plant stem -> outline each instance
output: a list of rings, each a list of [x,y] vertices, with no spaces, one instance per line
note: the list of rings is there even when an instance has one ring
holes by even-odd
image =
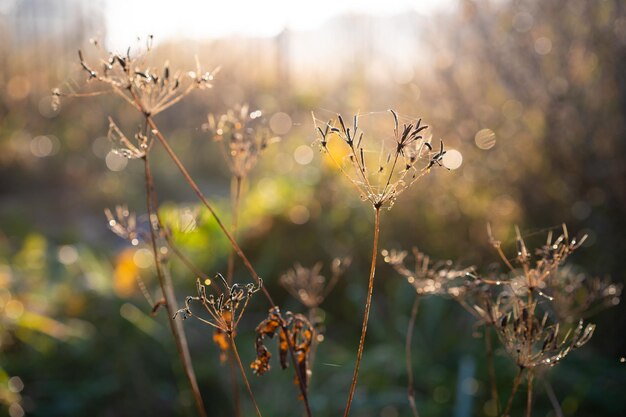
[[[361,361],[368,322],[374,283],[375,271],[378,250],[378,246],[380,222],[380,207],[375,207],[375,224],[373,244],[373,249],[369,280],[368,287],[368,292],[365,307],[364,317],[361,331],[361,335],[357,353],[357,357],[354,372],[346,406],[344,413],[344,417],[348,417],[350,410],[352,401],[356,387],[360,365]]]
[[[508,417],[512,404],[513,400],[518,389],[520,384],[522,375],[524,370],[524,368],[520,366],[517,374],[515,378],[513,383],[513,387],[509,398],[505,409],[502,415],[502,417]]]
[[[534,374],[530,368],[527,373],[527,406],[526,417],[531,417],[532,409],[532,405],[533,383],[533,378]]]
[[[228,354],[227,357],[228,363],[231,382],[232,386],[234,407],[235,417],[241,417],[241,410],[239,394],[239,388],[236,379],[236,373],[234,360],[232,355]]]
[[[410,406],[414,417],[419,417],[416,405],[414,383],[414,379],[411,356],[411,348],[412,338],[416,320],[420,299],[417,293],[412,307],[411,314],[407,330],[406,342],[405,346],[406,362],[408,381],[408,389],[407,393]]]
[[[540,375],[540,378],[542,381],[548,397],[553,407],[556,417],[563,417],[563,412],[560,406],[559,402],[553,389],[550,383],[547,378]]]
[[[310,348],[308,358],[307,364],[310,371],[314,366],[317,348],[319,343],[317,339],[317,332],[315,332]],[[313,307],[308,310],[308,318],[310,323],[315,327],[315,320],[318,309],[317,307]],[[311,376],[309,376],[308,384],[310,385]]]
[[[219,217],[213,207],[192,178],[182,163],[178,158],[150,116],[147,120],[155,135],[180,171],[185,179],[202,203],[207,208],[219,227],[227,238],[237,254],[241,259],[255,281],[260,284],[261,279],[242,250],[239,245]],[[276,306],[266,288],[262,287],[263,292],[272,306]]]
[[[241,194],[241,187],[243,178],[239,176],[234,176],[231,180],[231,197],[232,203],[231,207],[232,215],[232,220],[231,231],[236,240],[237,238],[238,223],[239,211],[239,206]],[[232,355],[228,354],[228,361],[230,376],[232,382],[233,398],[236,417],[240,417],[241,413],[239,401],[239,390],[236,382],[235,365]],[[234,277],[234,272],[235,258],[236,254],[234,249],[231,249],[229,256],[227,274],[226,278],[228,285],[232,285]]]
[[[251,274],[252,278],[260,285],[262,281],[260,277],[232,235],[225,226],[208,200],[204,195],[171,148],[151,117],[147,117],[146,119],[153,132],[182,174],[186,181],[194,191],[199,199],[209,211],[220,228],[231,244],[233,248]],[[312,416],[303,377],[300,373],[295,357],[293,344],[288,336],[287,339],[290,357],[298,382],[306,413],[308,417]],[[276,306],[271,296],[265,286],[262,286],[262,291],[272,307]],[[286,327],[281,325],[281,330],[286,336],[288,333]]]
[[[487,363],[489,376],[491,389],[491,396],[496,405],[497,416],[500,412],[500,403],[498,393],[497,381],[496,376],[494,362],[493,347],[491,335],[491,329],[489,325],[486,325],[484,331],[486,349],[487,359]]]
[[[232,219],[231,232],[236,240],[238,228],[240,201],[243,178],[239,176],[235,176],[231,179]],[[233,248],[229,256],[227,274],[227,282],[231,286],[234,274],[235,256],[236,254],[234,248]]]
[[[153,221],[154,213],[158,208],[153,206],[154,200],[153,194],[154,190],[154,185],[147,154],[145,155],[144,160],[147,209],[150,227],[150,232],[152,247],[157,275],[162,292],[166,302],[166,307],[168,315],[168,320],[183,367],[186,376],[191,387],[198,412],[201,417],[207,416],[192,364],[186,337],[182,324],[174,319],[174,315],[178,308],[174,291],[171,279],[162,269],[163,265],[159,255]]]
[[[253,393],[250,386],[237,349],[232,333],[229,333],[230,343],[232,347],[232,350],[235,357],[239,366],[244,382],[256,411],[257,417],[262,417],[261,413],[257,404]]]

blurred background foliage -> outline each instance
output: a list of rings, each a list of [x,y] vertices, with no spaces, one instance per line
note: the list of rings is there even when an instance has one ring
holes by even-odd
[[[169,60],[174,68],[194,68],[194,55],[206,67],[221,67],[212,90],[199,92],[157,117],[157,122],[204,192],[217,202],[221,214],[229,221],[229,173],[217,147],[202,129],[208,112],[219,113],[242,101],[262,110],[281,142],[270,147],[244,187],[240,236],[241,244],[281,307],[297,312],[305,310],[278,285],[279,276],[296,261],[308,266],[340,256],[352,256],[352,266],[322,306],[326,334],[318,352],[311,385],[311,405],[316,416],[336,415],[343,406],[357,346],[371,245],[372,213],[319,154],[311,114],[323,121],[338,113],[362,113],[364,129],[391,129],[390,106],[405,116],[425,118],[435,137],[463,154],[463,165],[455,171],[438,170],[403,195],[382,220],[381,247],[407,249],[414,245],[438,258],[457,260],[485,272],[497,259],[485,232],[488,221],[510,250],[515,223],[528,236],[539,236],[565,221],[572,232],[590,236],[572,260],[591,274],[624,282],[626,246],[626,5],[620,0],[515,0],[476,2],[467,0],[426,16],[415,11],[380,17],[364,14],[339,15],[315,30],[286,30],[271,38],[231,37],[209,40],[158,39],[155,61]],[[60,110],[51,109],[51,88],[83,82],[75,50],[89,50],[88,37],[107,32],[98,10],[82,3],[64,2],[60,11],[46,1],[21,1],[4,3],[0,19],[0,326],[0,409],[12,416],[121,415],[194,415],[191,394],[186,387],[163,312],[154,319],[137,282],[138,275],[154,298],[157,294],[150,253],[143,247],[130,247],[108,231],[102,209],[125,203],[145,222],[142,166],[113,155],[106,134],[109,114],[128,129],[141,121],[111,96],[64,100]],[[471,317],[450,300],[425,299],[419,310],[413,352],[418,408],[423,416],[491,415],[483,340],[474,336]],[[403,348],[413,295],[409,285],[380,263],[364,360],[353,415],[390,417],[408,414]],[[619,359],[626,355],[626,315],[622,304],[592,317],[599,328],[590,343],[547,374],[566,416],[626,416],[626,366]],[[225,270],[230,247],[213,222],[159,147],[152,157],[163,213],[181,249],[209,275]],[[186,321],[196,371],[210,416],[232,416],[228,371],[220,363],[208,328]],[[275,367],[267,376],[251,378],[254,391],[265,416],[292,416],[300,410],[291,374]],[[254,357],[254,328],[269,308],[262,297],[254,297],[238,332],[240,351],[246,363]],[[172,266],[179,300],[194,291],[195,277],[173,259]],[[501,395],[508,394],[515,368],[502,352],[495,351]],[[537,385],[535,416],[556,416],[541,384]],[[244,269],[237,265],[236,280],[249,282]],[[513,415],[521,414],[523,399],[519,395]],[[244,412],[252,411],[242,389]]]

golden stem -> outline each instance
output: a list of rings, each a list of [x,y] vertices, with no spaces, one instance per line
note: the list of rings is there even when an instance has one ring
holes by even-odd
[[[373,249],[370,273],[368,287],[368,292],[365,307],[364,317],[361,331],[361,335],[357,353],[357,357],[354,372],[350,389],[348,399],[344,413],[344,417],[348,417],[350,410],[352,401],[356,387],[360,365],[361,361],[368,322],[374,283],[375,271],[378,250],[378,246],[380,222],[380,207],[375,207],[375,226],[373,244]]]

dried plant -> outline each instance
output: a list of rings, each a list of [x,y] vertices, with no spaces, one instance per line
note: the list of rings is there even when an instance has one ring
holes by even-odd
[[[145,50],[133,55],[130,47],[125,54],[105,54],[97,41],[92,41],[99,56],[90,63],[84,56],[81,50],[77,53],[82,71],[87,72],[87,83],[91,85],[96,84],[96,91],[78,91],[68,84],[67,92],[57,88],[53,90],[53,106],[58,106],[62,97],[88,97],[105,94],[113,94],[129,104],[143,116],[144,120],[143,126],[135,137],[135,143],[127,138],[113,121],[109,119],[109,138],[114,144],[116,152],[130,159],[141,159],[144,164],[147,212],[150,223],[150,237],[156,270],[169,318],[169,323],[186,376],[192,390],[197,409],[201,416],[207,416],[192,365],[184,329],[181,324],[172,319],[173,314],[178,310],[176,298],[167,266],[161,252],[162,223],[158,217],[158,202],[149,163],[149,152],[154,136],[171,151],[155,124],[152,117],[177,103],[196,89],[210,88],[213,74],[209,72],[202,72],[198,61],[196,71],[180,72],[172,72],[167,62],[159,69],[149,64],[149,58],[153,39],[150,35],[146,41]]]
[[[341,115],[337,115],[337,127],[328,121],[323,129],[318,126],[314,114],[313,119],[320,137],[319,142],[322,150],[333,162],[359,193],[363,201],[370,201],[375,211],[373,248],[364,316],[353,376],[343,417],[348,417],[356,387],[367,329],[373,291],[380,225],[380,211],[383,206],[391,209],[400,193],[408,188],[435,166],[442,166],[441,162],[446,151],[442,140],[438,151],[434,151],[429,139],[425,139],[422,133],[428,127],[422,125],[420,118],[413,124],[406,124],[400,129],[398,115],[394,110],[390,110],[394,120],[393,137],[391,148],[384,138],[380,141],[381,150],[378,154],[375,169],[368,168],[370,152],[364,148],[364,133],[359,131],[357,114],[352,119],[352,127],[347,127]],[[330,141],[339,139],[347,155],[341,160],[332,150]]]
[[[307,364],[307,359],[315,332],[313,327],[306,317],[300,314],[294,314],[288,311],[283,316],[278,307],[273,307],[269,312],[268,317],[259,324],[256,329],[256,358],[250,365],[255,374],[262,375],[270,370],[270,360],[272,355],[265,344],[265,337],[273,338],[278,332],[279,336],[279,356],[281,368],[286,369],[288,365],[287,360],[290,344],[294,346],[294,350],[296,357],[296,363],[300,370],[299,375],[304,375],[304,384],[307,388],[308,371]],[[296,385],[300,384],[297,378],[293,381]],[[286,332],[280,330],[287,329]]]
[[[567,228],[565,224],[562,225],[562,234],[557,239],[553,241],[553,234],[551,230],[548,232],[546,243],[540,248],[536,250],[535,257],[528,249],[524,241],[518,228],[516,226],[516,241],[517,251],[514,260],[523,273],[517,274],[516,269],[504,254],[500,242],[493,237],[490,227],[488,227],[488,232],[491,245],[495,248],[504,262],[514,274],[513,278],[509,281],[516,291],[522,290],[523,291],[527,290],[531,293],[535,291],[541,291],[546,286],[546,280],[552,276],[568,257],[572,253],[582,245],[588,236],[584,235],[579,241],[575,238],[570,241]]]
[[[292,296],[309,309],[314,309],[320,306],[320,305],[330,293],[351,263],[351,258],[335,258],[331,264],[331,277],[328,281],[320,273],[323,266],[322,262],[316,263],[313,267],[309,268],[304,267],[298,263],[294,264],[293,268],[284,273],[280,278],[280,283]]]
[[[261,110],[250,111],[248,105],[244,104],[228,110],[225,114],[219,115],[209,114],[207,123],[202,126],[203,130],[207,132],[220,147],[221,152],[231,174],[231,215],[232,219],[230,231],[236,240],[238,234],[240,205],[243,191],[243,185],[251,170],[255,167],[262,152],[266,149],[268,145],[279,140],[279,137],[273,137]],[[226,280],[231,283],[234,275],[236,251],[233,247],[229,256]],[[224,345],[220,340],[219,330],[215,330],[213,339],[220,345]],[[231,358],[227,357],[231,370],[232,376],[234,365]],[[233,394],[236,399],[238,392],[237,387],[233,386]],[[235,412],[236,416],[241,416],[240,412],[237,408]]]
[[[590,324],[583,326],[582,318],[573,331],[568,328],[564,335],[559,323],[548,324],[548,313],[544,314],[540,321],[536,313],[537,303],[528,305],[523,301],[518,299],[514,306],[513,311],[502,316],[496,328],[499,337],[506,351],[515,361],[518,367],[530,370],[540,365],[553,366],[559,362],[573,349],[583,346],[593,334],[596,325]]]
[[[250,298],[253,294],[261,289],[262,283],[256,287],[254,284],[247,284],[243,286],[239,284],[229,285],[221,274],[217,274],[216,280],[222,284],[225,290],[217,296],[210,294],[207,297],[206,287],[198,278],[196,282],[198,296],[187,296],[185,302],[185,307],[179,310],[175,315],[180,314],[184,320],[189,317],[194,317],[207,324],[228,334],[233,334],[244,313]],[[195,315],[191,310],[191,302],[200,302],[205,309],[209,313],[209,318],[205,318]]]
[[[244,104],[229,110],[224,114],[217,116],[212,114],[208,114],[208,121],[203,127],[219,145],[233,177],[240,178],[245,178],[256,165],[260,154],[271,144],[277,142],[279,138],[272,135],[260,110],[250,111],[248,105]]]
[[[280,278],[280,282],[292,296],[309,310],[309,317],[279,310],[256,271],[237,242],[238,215],[243,180],[248,176],[266,147],[277,139],[271,135],[261,112],[243,105],[218,116],[210,114],[204,127],[221,147],[232,177],[233,222],[229,231],[154,122],[154,116],[176,104],[194,90],[210,88],[214,73],[202,72],[198,63],[195,71],[172,72],[167,62],[160,67],[154,66],[150,58],[152,37],[149,37],[143,54],[102,54],[91,62],[79,51],[80,64],[89,84],[100,85],[94,90],[83,92],[53,90],[55,103],[63,96],[81,97],[112,93],[141,113],[142,121],[136,134],[127,136],[110,117],[108,135],[115,152],[127,158],[144,162],[148,232],[138,227],[136,216],[124,206],[105,211],[109,226],[117,235],[135,245],[151,242],[157,276],[164,297],[153,307],[165,306],[173,336],[200,415],[206,414],[191,362],[185,336],[177,316],[196,318],[214,329],[213,340],[220,348],[222,360],[235,358],[257,414],[261,416],[235,344],[237,327],[253,294],[262,290],[270,305],[269,315],[256,328],[256,358],[250,365],[255,374],[262,375],[270,369],[271,352],[265,342],[277,335],[280,366],[285,370],[290,357],[295,372],[294,381],[299,388],[306,415],[311,416],[307,393],[318,336],[316,313],[349,264],[349,260],[334,259],[332,266],[329,281],[321,275],[322,263],[317,263],[309,269],[297,264]],[[491,242],[510,271],[508,277],[482,278],[471,268],[459,268],[451,261],[434,261],[417,249],[413,249],[414,267],[408,267],[408,252],[382,250],[383,257],[416,291],[405,346],[409,376],[409,398],[413,412],[417,417],[410,357],[411,339],[420,297],[427,295],[443,295],[453,298],[477,319],[477,326],[484,326],[493,398],[501,416],[507,416],[525,371],[528,383],[527,417],[532,409],[532,383],[535,369],[554,366],[573,350],[582,346],[592,337],[595,325],[581,322],[591,311],[618,303],[622,287],[601,279],[591,279],[562,267],[563,263],[584,241],[570,238],[566,226],[554,241],[551,232],[544,245],[534,252],[530,251],[516,228],[517,253],[512,260],[506,257],[500,243],[489,233]],[[433,145],[420,118],[401,125],[398,112],[390,110],[393,121],[393,133],[377,141],[372,152],[365,144],[369,140],[359,128],[359,115],[353,117],[351,127],[340,116],[320,127],[314,117],[322,150],[358,192],[375,210],[373,248],[364,314],[356,360],[344,416],[349,415],[363,353],[372,298],[378,250],[381,208],[392,208],[401,193],[436,167],[441,167],[446,153],[443,141]],[[160,143],[230,242],[232,249],[227,275],[210,279],[175,247],[170,229],[164,225],[159,215],[159,205],[149,161],[154,142]],[[495,332],[500,342],[519,369],[506,407],[501,414],[495,380],[490,332]],[[187,297],[184,308],[178,309],[168,266],[168,246],[196,277],[196,295]],[[235,254],[239,257],[255,282],[245,285],[233,284]],[[198,314],[191,309],[197,302],[204,308]],[[209,284],[215,288],[216,294],[207,293]],[[240,416],[236,396],[235,415]]]
[[[59,89],[53,90],[53,96],[57,97],[66,96],[90,96],[109,93],[114,93],[142,113],[153,116],[167,109],[181,100],[195,89],[203,89],[210,88],[215,72],[203,72],[198,62],[195,71],[171,71],[167,61],[160,69],[148,64],[153,38],[149,36],[146,42],[145,50],[133,56],[130,46],[125,54],[105,54],[98,41],[92,40],[93,44],[99,57],[92,62],[88,62],[81,51],[78,52],[81,67],[87,74],[87,82],[92,83],[99,83],[108,89],[87,93],[63,92]]]
[[[183,319],[194,317],[218,330],[220,335],[225,335],[228,339],[219,338],[219,345],[232,350],[233,354],[238,363],[243,379],[258,416],[262,417],[246,375],[235,342],[235,334],[237,326],[242,318],[251,296],[262,288],[262,282],[256,286],[252,283],[244,285],[237,284],[229,285],[221,274],[217,274],[216,279],[224,286],[224,291],[216,296],[212,294],[207,295],[206,287],[198,278],[196,282],[197,290],[197,296],[188,296],[185,301],[185,307],[177,311],[173,318],[180,314]],[[191,302],[199,302],[208,314],[206,318],[192,313]]]
[[[307,373],[309,380],[312,375],[312,370],[318,346],[324,339],[324,316],[321,311],[320,306],[332,291],[351,263],[351,258],[334,258],[331,264],[331,278],[327,281],[325,277],[320,274],[323,266],[322,262],[316,263],[313,267],[309,268],[304,267],[298,263],[294,264],[293,268],[284,273],[280,278],[280,283],[291,295],[308,309],[308,320],[315,330],[316,335],[311,342]]]
[[[441,162],[445,153],[443,141],[439,143],[438,150],[434,150],[429,138],[424,138],[423,133],[428,127],[419,119],[413,124],[405,124],[400,129],[398,115],[394,110],[389,110],[394,119],[393,140],[380,140],[381,151],[371,151],[365,148],[364,133],[360,131],[358,126],[359,116],[355,115],[352,120],[352,127],[347,127],[341,115],[337,115],[337,127],[329,121],[323,129],[316,125],[320,138],[319,143],[323,152],[328,155],[340,170],[357,190],[364,201],[369,201],[375,208],[392,207],[399,195],[427,173],[435,165],[442,166]],[[341,158],[333,152],[329,142],[339,140],[344,146],[346,156]],[[372,164],[371,155],[376,155]]]
[[[380,253],[384,256],[384,261],[392,266],[396,272],[405,277],[408,283],[414,287],[418,295],[448,295],[454,297],[460,297],[469,289],[468,280],[468,274],[475,270],[472,268],[457,268],[451,260],[433,262],[429,256],[414,247],[412,253],[415,265],[412,271],[405,265],[405,260],[408,255],[408,251],[384,250]]]
[[[484,332],[492,399],[496,405],[498,415],[507,416],[525,372],[528,384],[527,397],[527,417],[532,411],[532,383],[537,368],[554,366],[573,350],[582,346],[592,337],[595,328],[593,324],[583,325],[582,317],[587,316],[593,309],[618,303],[622,287],[612,284],[607,280],[585,280],[584,274],[574,274],[569,267],[562,268],[563,263],[584,241],[585,237],[578,241],[569,238],[567,228],[563,225],[561,234],[554,240],[549,232],[545,244],[532,253],[528,248],[520,232],[516,227],[516,255],[511,261],[505,255],[500,242],[494,239],[489,229],[490,241],[510,271],[508,276],[494,273],[488,278],[479,277],[472,268],[463,269],[455,268],[452,261],[431,261],[428,256],[413,248],[414,268],[409,268],[406,261],[408,256],[406,251],[386,250],[382,252],[385,260],[416,289],[416,296],[407,333],[406,351],[409,380],[409,399],[414,416],[418,415],[415,403],[410,355],[410,343],[419,297],[428,294],[449,296],[458,302],[477,319],[477,326],[485,325]],[[491,332],[495,332],[506,353],[513,359],[518,368],[507,404],[501,414],[493,360]],[[557,322],[549,317],[556,312]]]
[[[505,281],[490,282],[497,285],[504,285],[506,289],[498,297],[487,312],[500,341],[509,355],[515,362],[519,370],[513,382],[513,387],[503,414],[508,415],[512,402],[521,382],[524,371],[526,371],[527,387],[527,400],[526,415],[530,417],[532,409],[532,386],[535,368],[542,366],[553,366],[559,362],[574,349],[583,346],[593,335],[595,325],[591,324],[583,325],[582,317],[574,318],[571,314],[567,320],[552,322],[549,317],[550,306],[553,305],[555,295],[566,287],[550,285],[559,281],[559,271],[565,260],[586,240],[586,235],[579,240],[569,238],[567,227],[563,224],[561,234],[553,241],[553,231],[549,231],[545,244],[532,253],[527,247],[518,228],[516,226],[516,255],[511,262],[505,255],[500,242],[495,239],[488,228],[490,242],[510,270],[510,278]],[[502,300],[508,300],[508,304],[503,306]],[[539,311],[541,306],[545,310],[543,314]],[[572,329],[571,322],[578,323]],[[558,294],[559,300],[564,297]]]

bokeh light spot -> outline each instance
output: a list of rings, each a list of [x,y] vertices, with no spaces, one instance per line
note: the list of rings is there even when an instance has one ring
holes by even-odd
[[[128,163],[128,159],[118,154],[114,150],[110,150],[107,154],[105,158],[105,162],[108,169],[115,172],[124,170]]]
[[[27,97],[31,90],[31,86],[30,82],[27,77],[18,75],[11,78],[8,83],[6,87],[7,92],[9,97],[14,100],[21,100]]]
[[[149,268],[153,263],[153,255],[151,251],[145,248],[140,248],[134,253],[133,258],[134,263],[140,268]]]
[[[22,417],[26,414],[20,404],[16,403],[12,403],[9,407],[9,416],[12,417]]]
[[[7,318],[15,320],[21,317],[24,311],[24,307],[22,303],[15,299],[10,299],[6,304],[4,313]]]
[[[519,12],[514,16],[513,21],[513,26],[515,30],[522,33],[527,32],[532,28],[534,24],[534,20],[533,16],[529,13],[525,12]]]
[[[14,393],[18,393],[22,391],[24,388],[24,384],[20,377],[18,376],[14,376],[9,379],[8,384],[9,390]]]
[[[107,155],[111,149],[111,141],[106,137],[102,136],[95,139],[92,143],[92,152],[98,157],[102,159],[106,158]]]
[[[451,170],[458,169],[462,165],[463,159],[462,154],[458,151],[454,149],[448,149],[443,157],[442,162],[445,167]]]
[[[64,245],[58,248],[58,258],[61,263],[65,265],[69,265],[75,263],[78,259],[78,252],[74,246],[70,245]]]
[[[288,133],[293,125],[291,117],[287,114],[282,112],[276,112],[270,119],[269,123],[270,127],[275,134],[282,135]]]
[[[301,165],[307,165],[312,162],[314,157],[314,153],[310,146],[304,145],[300,145],[294,152],[294,158],[297,163]]]
[[[475,142],[478,148],[485,150],[491,149],[495,146],[496,142],[496,136],[494,132],[490,129],[482,129],[475,134]]]
[[[552,42],[549,38],[545,37],[540,37],[535,40],[534,48],[537,54],[544,55],[546,55],[550,53],[552,49]]]
[[[35,136],[30,142],[29,147],[32,154],[36,157],[41,158],[53,155],[57,152],[59,147],[59,143],[57,138],[53,136],[42,136]]]
[[[290,209],[289,213],[289,217],[292,222],[299,225],[304,224],[308,221],[310,217],[310,213],[307,207],[300,205],[296,205]]]

